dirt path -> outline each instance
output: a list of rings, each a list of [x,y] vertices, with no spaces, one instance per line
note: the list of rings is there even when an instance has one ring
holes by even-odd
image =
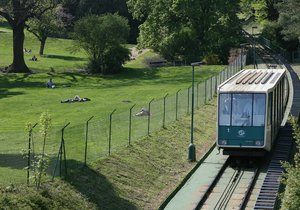
[[[130,48],[131,53],[130,58],[131,60],[135,60],[136,58],[144,54],[150,50],[148,49],[144,49],[140,50],[135,47],[131,47],[133,48]]]

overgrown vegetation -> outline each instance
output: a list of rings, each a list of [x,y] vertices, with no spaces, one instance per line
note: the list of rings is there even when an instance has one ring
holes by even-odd
[[[71,185],[61,181],[56,181],[52,183],[49,182],[44,185],[38,190],[32,187],[18,186],[11,185],[7,187],[0,187],[0,209],[11,210],[36,209],[52,210],[53,209],[75,209],[82,210],[91,209],[95,209],[95,205],[91,203],[83,196],[74,189]]]
[[[284,194],[283,195],[282,207],[280,208],[283,210],[290,209],[288,210],[299,209],[300,203],[300,181],[299,183],[300,177],[300,128],[298,123],[297,122],[296,118],[292,117],[291,120],[290,119],[293,129],[293,136],[295,140],[296,144],[296,152],[293,159],[293,163],[285,163],[284,166],[286,173],[284,174],[283,183],[286,185]]]

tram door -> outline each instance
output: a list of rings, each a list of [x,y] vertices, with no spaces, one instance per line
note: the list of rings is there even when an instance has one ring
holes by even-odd
[[[269,118],[270,116],[271,130],[271,142],[273,145],[274,130],[275,130],[274,127],[274,105],[273,92],[269,93],[269,102],[270,114]]]
[[[272,94],[273,98],[272,106],[273,108],[272,118],[273,116],[272,125],[272,139],[274,142],[276,134],[277,120],[277,96],[276,98],[277,94],[277,90],[276,87]]]

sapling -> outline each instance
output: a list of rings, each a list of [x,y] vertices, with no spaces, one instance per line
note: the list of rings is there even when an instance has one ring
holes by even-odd
[[[46,171],[49,163],[49,158],[47,154],[45,153],[45,149],[46,141],[48,137],[50,128],[51,128],[51,117],[49,113],[47,112],[43,112],[40,117],[39,123],[40,125],[40,133],[43,139],[43,141],[42,154],[38,155],[35,156],[35,159],[33,163],[34,173],[34,178],[37,189],[39,189],[41,184],[41,180],[43,175],[46,175]]]

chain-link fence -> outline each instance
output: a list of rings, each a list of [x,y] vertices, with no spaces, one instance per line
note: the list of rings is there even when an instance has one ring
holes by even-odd
[[[186,115],[191,113],[192,93],[192,87],[178,90],[176,93],[165,93],[165,97],[158,99],[153,99],[143,106],[138,106],[134,105],[125,112],[119,113],[114,110],[105,117],[101,118],[92,116],[85,116],[88,120],[74,126],[70,123],[66,122],[66,124],[60,127],[53,127],[46,143],[46,150],[51,160],[50,163],[49,172],[55,176],[63,174],[62,171],[67,169],[66,162],[73,164],[80,165],[90,164],[94,161],[100,158],[112,154],[119,149],[143,137],[147,136]],[[217,86],[242,69],[246,62],[246,55],[239,55],[230,65],[216,75],[200,83],[196,83],[194,87],[194,93],[195,109],[211,100],[217,91]],[[19,138],[28,139],[28,145],[31,149],[30,157],[33,158],[33,154],[41,152],[42,142],[36,142],[36,139],[41,139],[39,132],[39,125],[32,130],[31,138],[25,135]],[[20,160],[23,165],[30,165],[27,158]],[[136,116],[138,112],[141,116]],[[65,158],[69,161],[64,162]]]

